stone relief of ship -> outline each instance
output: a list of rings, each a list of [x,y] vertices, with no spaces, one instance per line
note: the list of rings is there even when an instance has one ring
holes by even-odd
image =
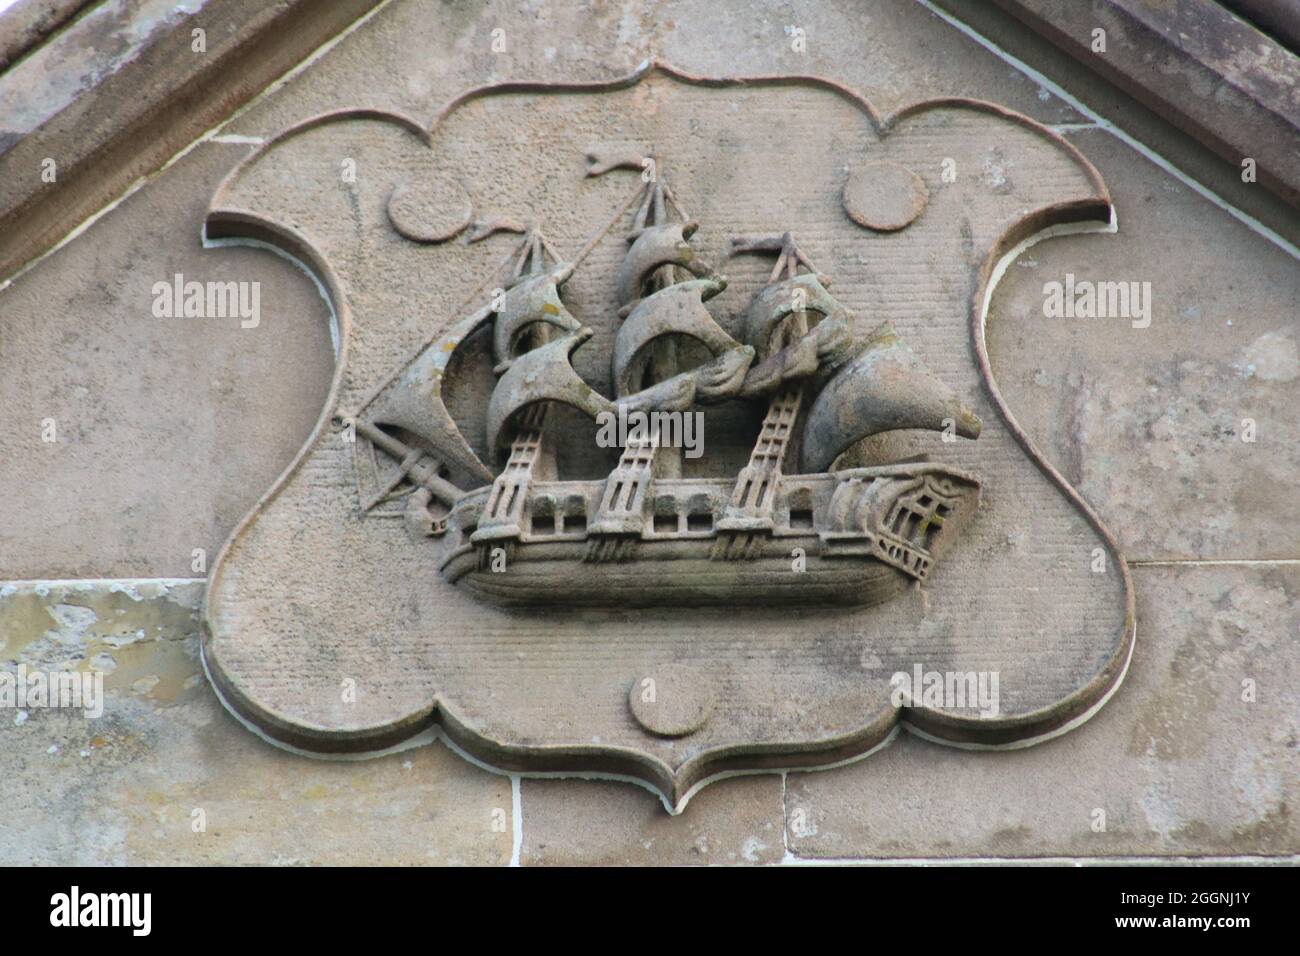
[[[574,369],[571,357],[593,334],[567,308],[561,293],[578,262],[562,262],[538,228],[524,229],[506,288],[425,346],[354,415],[359,466],[375,477],[360,504],[369,513],[384,504],[437,550],[436,567],[445,578],[488,602],[504,605],[623,606],[783,605],[866,606],[889,599],[914,582],[923,582],[979,505],[979,482],[961,469],[919,458],[868,467],[838,467],[848,451],[872,435],[899,429],[925,429],[976,439],[981,423],[886,324],[863,336],[790,234],[732,238],[731,252],[776,255],[771,275],[729,333],[704,304],[726,289],[726,280],[702,262],[690,241],[696,230],[663,177],[650,177],[639,190],[625,257],[616,278],[620,320],[611,355],[612,399],[593,388]],[[623,445],[618,463],[603,480],[572,480],[560,474],[549,424],[559,403],[593,417],[707,410],[737,400],[766,409],[747,465],[731,475],[684,477],[680,449],[664,446],[654,430],[643,430]],[[498,378],[485,408],[486,453],[476,453],[444,401],[444,379],[455,350],[486,329]],[[593,155],[591,174],[641,166],[639,157],[606,162]]]

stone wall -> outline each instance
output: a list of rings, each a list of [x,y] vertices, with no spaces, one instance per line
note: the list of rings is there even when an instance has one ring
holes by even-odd
[[[0,710],[0,863],[792,863],[829,860],[1017,858],[1293,858],[1300,850],[1295,811],[1300,775],[1300,611],[1300,435],[1294,413],[1300,393],[1295,304],[1300,301],[1300,216],[1271,201],[1265,223],[1213,161],[1065,60],[953,2],[948,10],[911,0],[802,4],[637,3],[478,5],[386,0],[330,46],[103,209],[77,233],[0,285],[0,664],[104,673],[104,716],[39,708]],[[255,248],[205,247],[198,228],[216,183],[263,140],[296,121],[342,105],[374,106],[426,119],[461,90],[509,78],[600,79],[623,75],[652,54],[697,74],[824,74],[864,93],[885,111],[932,96],[972,96],[1004,104],[1057,129],[1100,169],[1118,210],[1117,232],[1048,240],[1024,251],[1001,279],[990,306],[988,344],[998,382],[1026,430],[1111,526],[1130,560],[1137,594],[1137,647],[1125,685],[1095,718],[1070,734],[1026,750],[978,753],[943,748],[903,733],[888,749],[840,769],[726,779],[703,790],[674,818],[651,793],[623,782],[518,778],[475,766],[439,740],[364,762],[323,761],[272,748],[226,713],[203,676],[197,644],[203,573],[229,532],[296,453],[320,412],[332,364],[327,304],[293,264]],[[261,281],[262,322],[253,330],[227,320],[154,319],[150,287],[175,275]],[[1044,318],[1043,285],[1065,275],[1152,282],[1152,324]],[[509,52],[492,53],[492,30],[505,29]],[[803,53],[789,42],[795,26],[807,37]]]

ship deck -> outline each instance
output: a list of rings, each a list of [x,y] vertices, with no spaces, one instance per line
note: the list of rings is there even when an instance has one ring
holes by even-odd
[[[643,497],[635,532],[600,534],[591,526],[598,516],[607,480],[529,483],[517,522],[478,527],[491,486],[468,493],[450,515],[439,568],[447,579],[501,605],[546,604],[572,606],[710,605],[865,606],[889,599],[929,572],[946,521],[950,533],[973,512],[979,488],[966,473],[925,462],[810,475],[778,475],[771,511],[762,518],[720,528],[735,487],[734,478],[654,479]],[[933,510],[918,522],[917,500]],[[942,509],[946,518],[934,519],[934,509]]]

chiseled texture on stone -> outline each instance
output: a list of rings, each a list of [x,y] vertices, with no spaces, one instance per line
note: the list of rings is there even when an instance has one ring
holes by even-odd
[[[191,547],[215,548],[298,448],[320,409],[331,362],[325,308],[309,281],[280,259],[252,250],[202,250],[197,229],[214,184],[250,147],[204,144],[0,294],[0,402],[11,411],[0,441],[0,577],[190,573]],[[1268,490],[1295,487],[1294,421],[1274,416],[1279,394],[1292,405],[1296,263],[1101,131],[1069,136],[1100,167],[1119,207],[1120,233],[1055,240],[1033,248],[1010,269],[994,299],[988,338],[995,372],[1019,419],[1139,557],[1296,557],[1296,520]],[[904,736],[891,748],[849,768],[788,777],[789,849],[799,857],[1296,853],[1295,570],[1182,567],[1138,570],[1139,630],[1133,673],[1090,725],[1044,746],[1010,754],[965,754]],[[511,837],[484,822],[496,808],[511,813],[509,780],[476,769],[435,745],[365,764],[319,763],[271,749],[223,713],[196,668],[192,600],[160,613],[168,638],[121,604],[151,639],[115,651],[108,714],[99,722],[60,712],[0,713],[0,862],[508,861]],[[1048,122],[1077,123],[1078,114],[910,0],[725,9],[717,3],[548,5],[535,12],[395,0],[329,54],[222,132],[261,136],[340,103],[396,108],[425,120],[450,97],[480,83],[511,77],[597,79],[625,72],[653,51],[692,71],[824,73],[865,91],[883,108],[941,93],[989,98]],[[725,780],[698,793],[681,817],[668,818],[655,796],[628,784],[523,780],[524,862],[743,862],[746,846],[763,862],[781,859],[780,777]],[[1157,302],[1151,329],[1099,334],[1099,325],[1041,318],[1042,284],[1071,270],[1080,278],[1152,280]],[[149,286],[179,270],[189,278],[262,280],[262,329],[151,318]],[[50,629],[71,637],[86,616],[0,598],[0,667],[19,632],[30,650]],[[1253,447],[1223,435],[1240,405],[1264,408]],[[73,429],[69,447],[38,443],[43,407]],[[787,26],[806,29],[808,53],[794,55]],[[506,28],[511,51],[492,55],[490,31]],[[1242,677],[1258,680],[1259,702],[1240,703]],[[207,809],[208,833],[192,834],[191,811]],[[1107,810],[1107,833],[1092,832],[1092,809]],[[184,323],[185,336],[160,335],[162,321]],[[920,63],[922,73],[893,77],[893,66]]]
[[[1172,125],[1168,116],[1154,111],[1116,89],[1113,85],[1006,12],[999,3],[982,0],[931,0],[936,8],[945,11],[979,35],[1068,93],[1073,99],[1097,111],[1102,118],[1158,154],[1235,206],[1295,243],[1300,241],[1300,215],[1259,184],[1243,182],[1239,158],[1226,161],[1206,148],[1202,142]]]
[[[201,229],[206,201],[228,168],[249,151],[246,145],[205,144],[92,225],[85,233],[0,293],[4,345],[0,350],[0,407],[7,409],[0,444],[0,580],[27,578],[170,576],[201,577],[191,551],[204,548],[208,565],[231,530],[294,456],[320,413],[333,361],[328,308],[307,276],[281,257],[250,247],[202,248]],[[153,284],[172,281],[178,272],[187,280],[260,282],[260,325],[243,329],[239,318],[158,318],[153,315]],[[42,441],[46,418],[55,420],[57,442]]]
[[[752,767],[752,751],[795,755],[796,764],[830,763],[876,744],[899,714],[888,704],[888,676],[924,650],[938,668],[997,668],[1003,675],[1000,721],[973,722],[968,714],[910,715],[946,737],[1023,738],[1043,733],[1094,702],[1116,677],[1128,645],[1126,585],[1113,562],[1110,575],[1090,572],[1090,555],[1106,543],[1071,500],[1028,458],[994,408],[969,350],[968,304],[985,261],[1031,210],[1085,209],[1105,220],[1105,190],[1086,161],[1052,137],[980,106],[927,105],[880,136],[859,102],[811,83],[708,86],[659,68],[616,90],[502,93],[468,100],[440,124],[430,150],[393,124],[344,116],[265,147],[214,196],[210,224],[260,219],[293,227],[335,277],[353,318],[333,417],[349,417],[427,340],[487,298],[472,286],[490,280],[507,242],[420,246],[393,232],[384,204],[402,182],[438,173],[465,184],[479,217],[507,213],[543,223],[560,256],[592,248],[565,287],[567,301],[593,331],[572,357],[584,386],[605,394],[619,322],[615,283],[631,212],[604,228],[642,185],[635,174],[587,179],[581,165],[597,130],[662,148],[673,194],[700,224],[700,258],[719,263],[729,236],[752,234],[777,223],[811,239],[801,248],[835,279],[836,300],[851,312],[859,342],[884,320],[984,424],[978,441],[948,443],[932,430],[886,462],[921,453],[979,476],[981,503],[952,549],[929,577],[929,590],[844,614],[818,607],[795,617],[737,605],[704,612],[667,597],[650,616],[607,607],[580,614],[565,606],[520,616],[475,600],[463,585],[430,575],[438,550],[396,523],[359,515],[354,447],[336,428],[318,431],[300,463],[215,564],[207,610],[209,673],[250,721],[299,746],[322,749],[383,747],[418,731],[435,698],[459,744],[490,764],[527,769],[641,774],[677,799],[715,765]],[[628,682],[668,661],[682,662],[723,687],[709,719],[679,745],[628,720]],[[890,235],[862,229],[840,207],[845,167],[879,160],[921,171],[932,198],[916,226]],[[715,305],[719,320],[732,326],[762,286],[763,266],[751,260],[727,262],[729,284]],[[734,481],[753,441],[734,427],[714,431],[701,472]],[[573,429],[556,433],[557,454],[608,474],[596,444]],[[789,171],[787,146],[751,118],[770,110],[788,140],[806,143],[797,174]],[[460,420],[483,456],[492,434],[468,408]],[[346,710],[330,692],[346,674],[366,691]],[[935,156],[950,156],[971,174],[945,185]],[[338,157],[354,158],[356,183],[339,183]],[[571,569],[580,581],[617,573],[581,563]],[[792,577],[776,551],[773,579]],[[739,564],[708,573],[749,577]],[[448,368],[449,388],[470,378]]]
[[[974,753],[942,748],[904,733],[892,747],[857,764],[823,773],[790,776],[786,804],[789,845],[795,856],[813,858],[1166,855],[1290,855],[1300,852],[1296,810],[1300,797],[1300,720],[1293,693],[1300,674],[1294,639],[1300,624],[1300,572],[1291,567],[1185,567],[1137,568],[1138,640],[1129,675],[1113,699],[1088,724],[1054,741],[1018,752]],[[1245,680],[1255,681],[1256,702],[1242,701]],[[1092,830],[1096,808],[1105,811],[1105,833]]]
[[[82,8],[88,6],[93,0],[19,0],[0,13],[0,70],[4,69],[63,25]]]
[[[21,71],[0,82],[0,143],[5,149],[39,127],[95,85],[141,55],[158,37],[171,33],[188,16],[202,7],[207,0],[191,0],[192,10],[167,0],[131,0],[124,2],[99,4],[84,17],[80,30],[65,31],[30,51]]]
[[[25,262],[50,249],[92,215],[166,162],[371,8],[379,0],[334,0],[327,4],[296,0],[266,3],[261,0],[106,0],[92,5],[82,14],[0,74],[0,276],[9,277]]]
[[[512,854],[511,780],[472,767],[438,743],[362,763],[314,760],[276,749],[250,733],[221,708],[200,670],[197,642],[199,583],[106,585],[0,586],[0,669],[97,669],[105,672],[106,701],[102,718],[87,718],[78,710],[0,708],[0,865],[301,864],[505,864]]]
[[[1295,503],[1300,496],[1300,425],[1295,412],[1300,395],[1300,330],[1296,322],[1300,291],[1300,270],[1295,259],[1107,134],[1094,130],[1070,134],[1070,139],[1096,163],[1111,190],[1118,215],[1119,232],[1045,241],[1025,251],[1008,270],[993,296],[987,336],[995,376],[1024,427],[1054,463],[1104,517],[1132,560],[1183,558],[1294,558],[1300,555],[1300,527]],[[1044,318],[1044,283],[1064,282],[1068,272],[1078,281],[1150,282],[1151,327],[1135,329],[1127,318]],[[1255,421],[1255,442],[1242,441],[1246,418]]]
[[[505,0],[471,5],[397,1],[386,6],[279,94],[267,98],[237,118],[226,129],[235,134],[269,136],[302,119],[346,104],[370,106],[405,113],[426,123],[450,98],[474,86],[517,79],[552,81],[606,80],[626,74],[654,55],[686,71],[707,75],[805,74],[830,77],[867,96],[884,113],[922,99],[950,96],[984,97],[1048,123],[1072,123],[1083,119],[1075,110],[955,31],[913,0],[837,1],[785,5],[745,0],[723,4],[707,0],[519,5]],[[493,30],[504,30],[505,51],[493,52]],[[796,29],[803,31],[803,52],[796,51]]]
[[[588,780],[523,779],[521,786],[523,833],[521,861],[524,865],[732,865],[777,863],[785,857],[781,821],[782,778],[777,774],[733,778],[695,793],[680,816],[668,816],[660,799],[642,788],[623,783]]]

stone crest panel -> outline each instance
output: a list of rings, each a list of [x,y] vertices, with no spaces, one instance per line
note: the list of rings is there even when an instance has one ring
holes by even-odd
[[[1001,398],[983,345],[984,310],[1000,261],[1030,236],[1109,221],[1110,197],[1088,160],[1050,130],[996,105],[962,99],[922,102],[885,117],[855,93],[815,77],[696,78],[657,62],[608,85],[509,84],[467,92],[427,124],[388,113],[346,108],[287,129],[234,171],[212,199],[206,235],[261,241],[297,258],[318,277],[334,309],[337,366],[327,405],[303,452],[236,530],[212,568],[205,609],[204,661],[223,702],[260,732],[290,747],[325,753],[370,753],[439,733],[479,761],[513,772],[620,775],[652,786],[678,809],[698,786],[728,772],[821,767],[869,753],[903,727],[939,742],[971,747],[1024,746],[1079,725],[1118,687],[1134,643],[1133,597],[1124,562],[1099,518],[1036,451]]]

